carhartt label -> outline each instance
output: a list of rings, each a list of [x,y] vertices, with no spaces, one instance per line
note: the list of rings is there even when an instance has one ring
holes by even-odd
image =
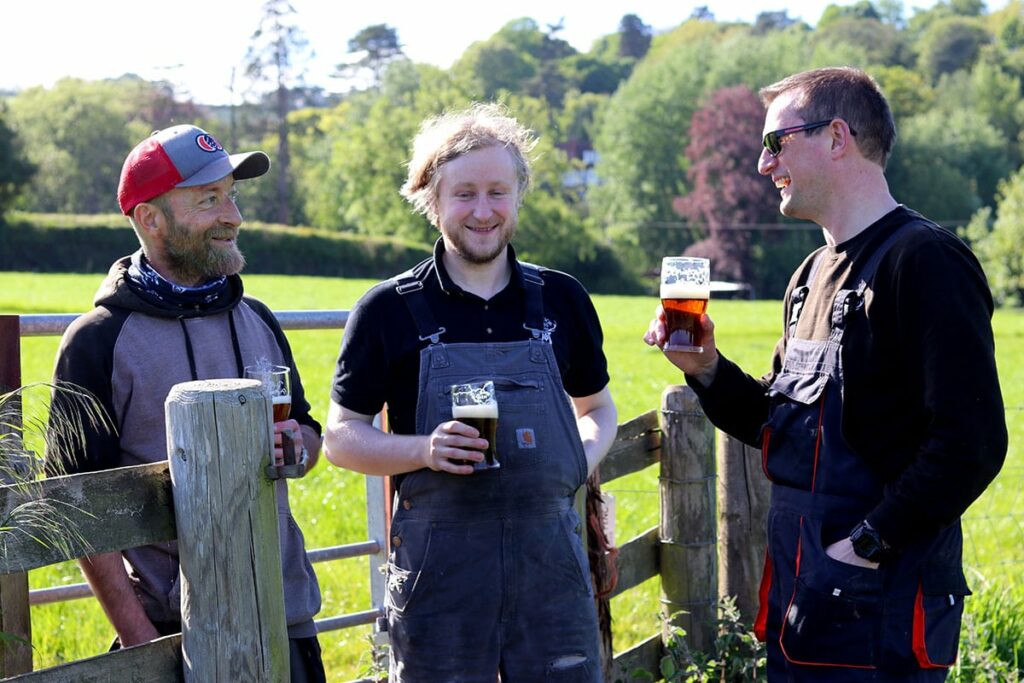
[[[517,443],[520,449],[531,449],[536,448],[536,443],[534,430],[531,428],[520,428],[516,430]]]

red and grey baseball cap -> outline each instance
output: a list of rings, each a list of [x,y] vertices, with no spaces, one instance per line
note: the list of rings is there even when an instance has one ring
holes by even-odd
[[[232,173],[237,181],[264,175],[270,169],[270,160],[266,153],[258,151],[229,155],[215,138],[204,130],[192,125],[177,125],[154,133],[135,147],[125,160],[121,173],[118,191],[118,202],[123,213],[127,215],[140,203],[148,201],[175,188],[190,187],[218,181]]]

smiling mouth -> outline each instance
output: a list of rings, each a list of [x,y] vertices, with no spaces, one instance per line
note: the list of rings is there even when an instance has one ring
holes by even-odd
[[[777,189],[783,189],[789,186],[791,182],[791,178],[788,176],[782,176],[773,180]]]
[[[486,233],[497,229],[498,225],[480,226],[467,226],[466,227],[469,231],[477,233]]]

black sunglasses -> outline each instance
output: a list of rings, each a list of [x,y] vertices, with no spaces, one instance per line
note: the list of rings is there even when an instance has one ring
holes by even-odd
[[[775,157],[782,152],[782,138],[795,133],[812,130],[829,125],[835,119],[830,119],[811,123],[798,125],[780,129],[767,133],[763,139],[763,145],[772,157]]]

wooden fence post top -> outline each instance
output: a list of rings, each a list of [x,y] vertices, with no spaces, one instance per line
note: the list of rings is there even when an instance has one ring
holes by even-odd
[[[682,409],[688,413],[692,410],[691,406],[696,406],[697,411],[694,415],[704,416],[703,411],[699,407],[699,403],[696,394],[692,388],[684,384],[670,385],[665,388],[662,394],[662,411],[670,411]]]
[[[166,402],[188,402],[200,400],[207,394],[214,393],[236,392],[247,397],[251,394],[262,394],[261,384],[257,379],[235,378],[219,378],[184,382],[174,385],[168,394]]]

